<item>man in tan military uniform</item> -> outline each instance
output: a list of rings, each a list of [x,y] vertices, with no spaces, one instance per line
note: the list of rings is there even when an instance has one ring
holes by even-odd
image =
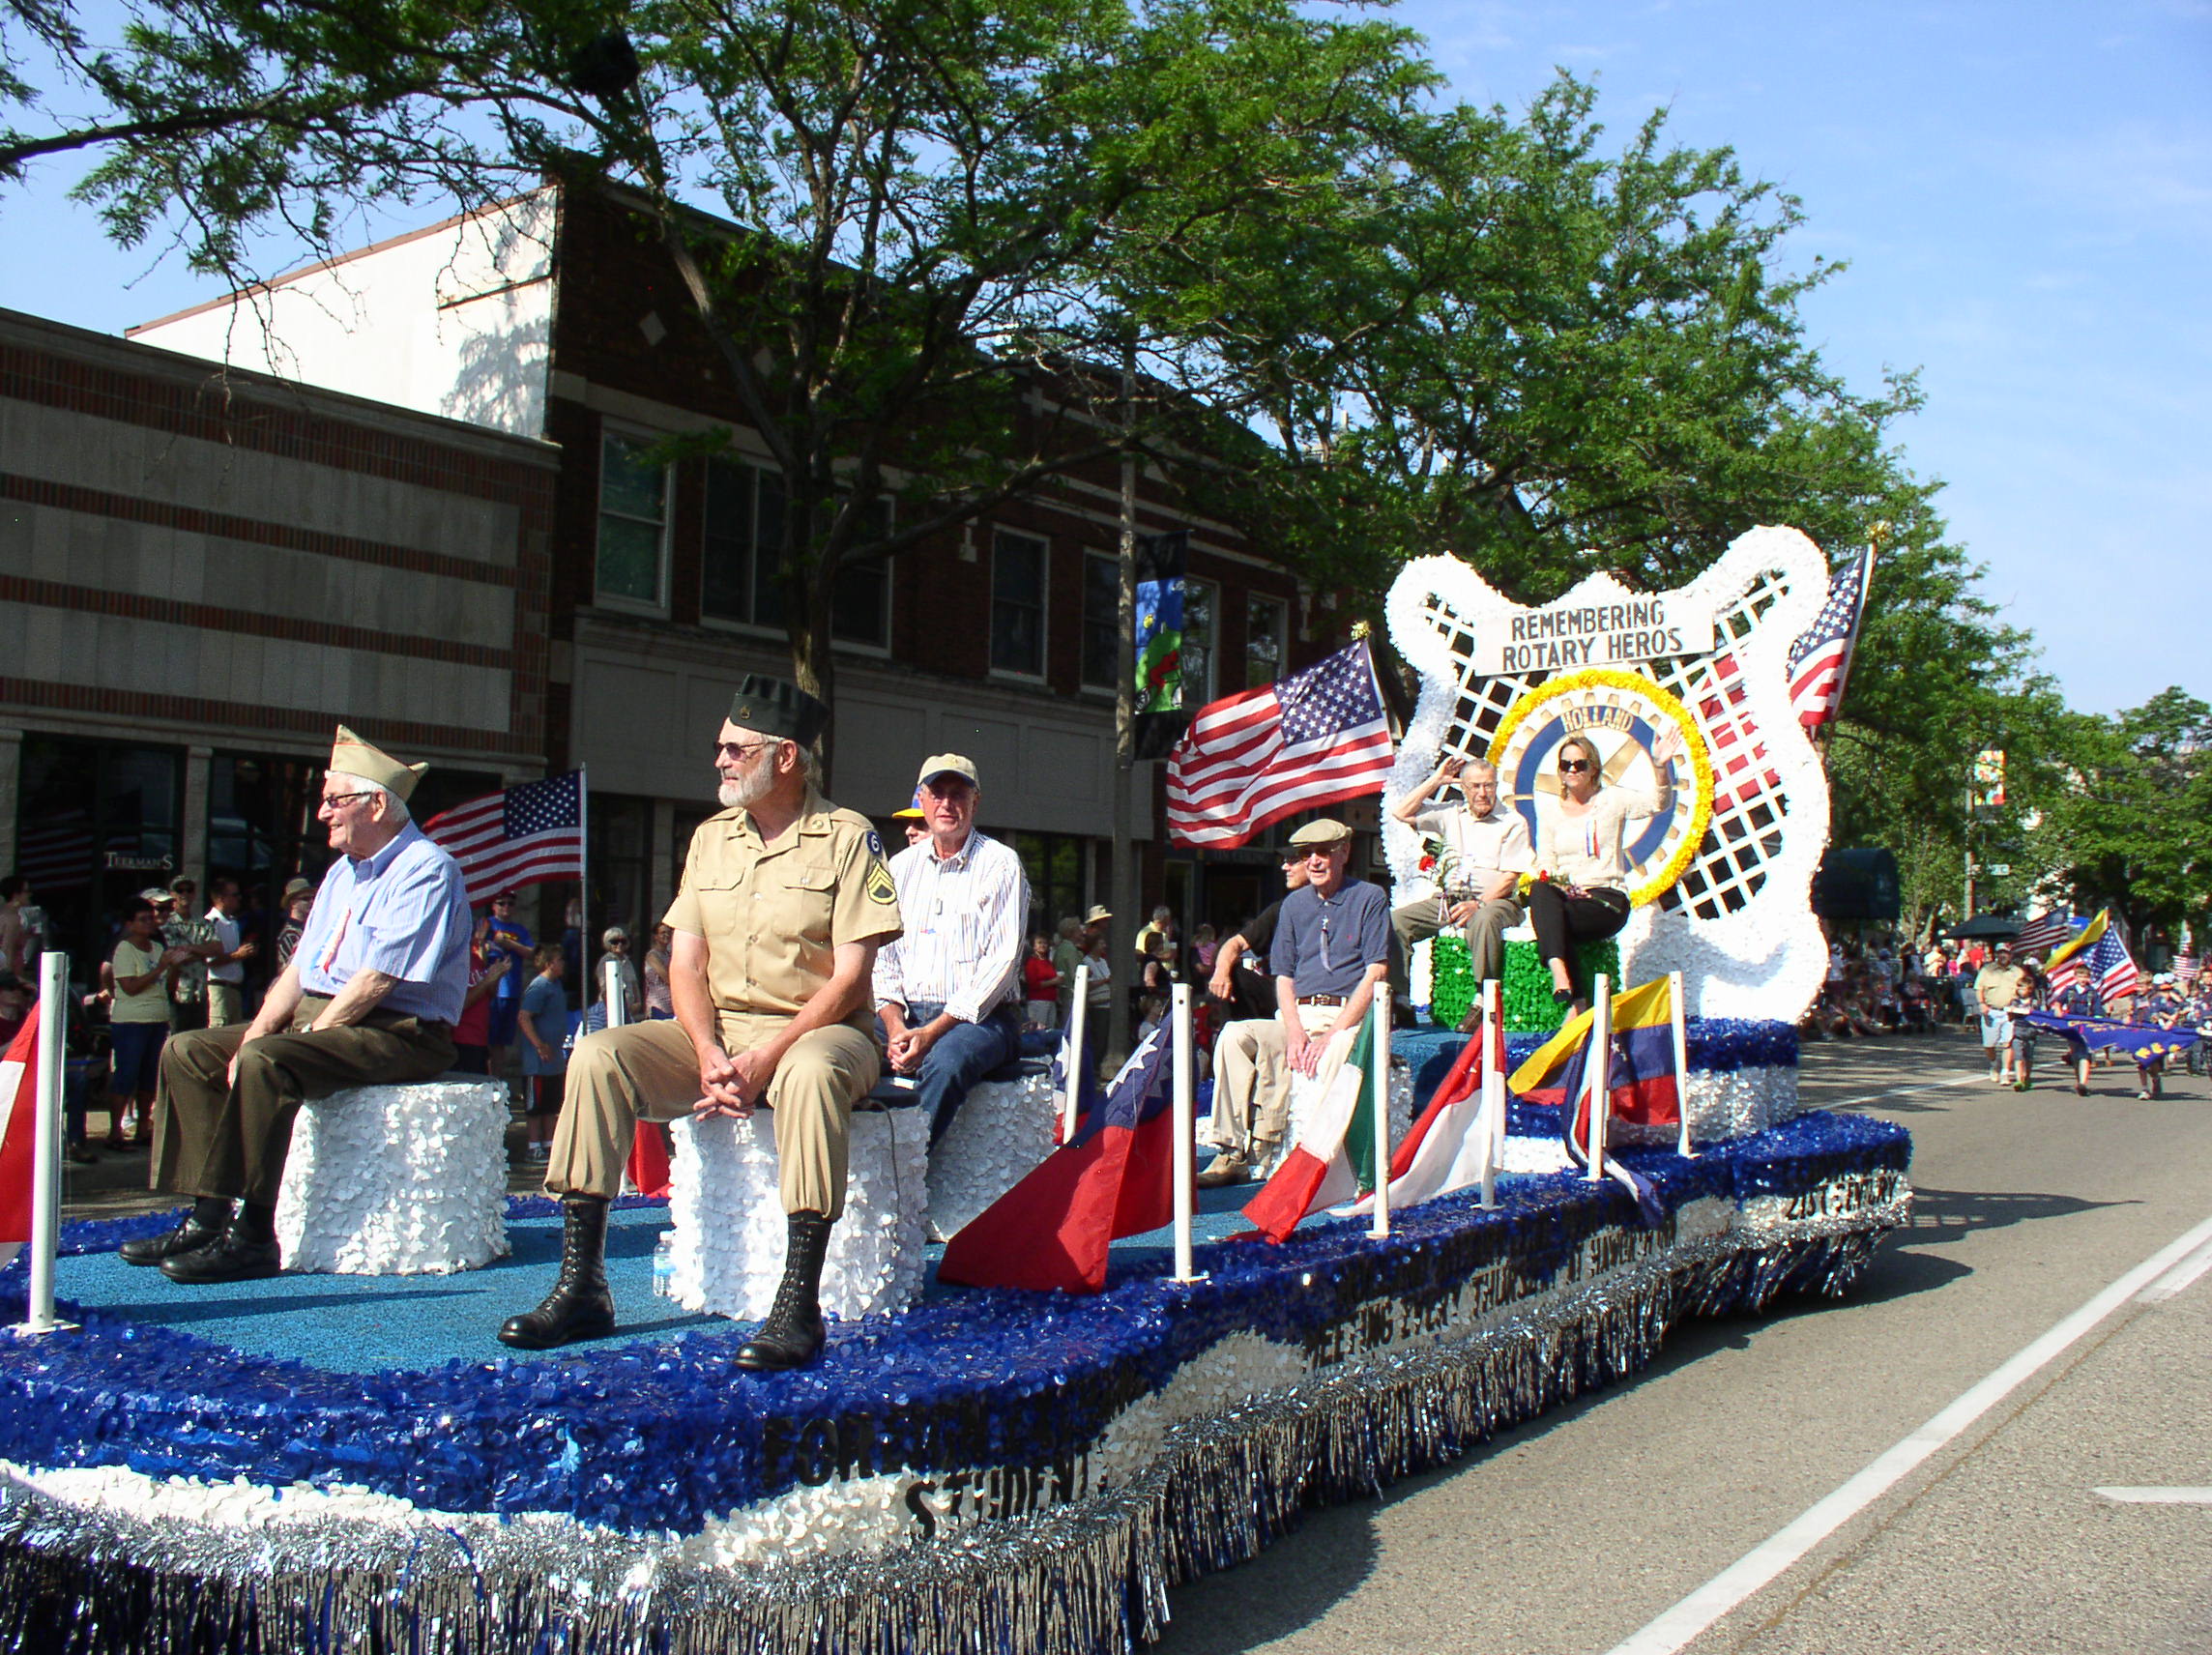
[[[769,1319],[739,1353],[740,1366],[772,1370],[809,1362],[823,1343],[818,1283],[830,1228],[843,1211],[851,1109],[883,1072],[869,992],[876,946],[901,933],[898,903],[878,837],[864,818],[826,802],[808,781],[804,753],[828,716],[820,703],[780,680],[747,677],[720,732],[716,764],[725,808],[693,835],[680,893],[664,917],[675,933],[669,974],[676,1018],[603,1031],[580,1041],[570,1062],[545,1186],[565,1203],[564,1258],[560,1281],[537,1311],[509,1319],[499,1334],[506,1343],[534,1350],[604,1335],[615,1325],[602,1267],[605,1219],[639,1120],[750,1114],[757,1104],[773,1111],[789,1240],[784,1280]]]

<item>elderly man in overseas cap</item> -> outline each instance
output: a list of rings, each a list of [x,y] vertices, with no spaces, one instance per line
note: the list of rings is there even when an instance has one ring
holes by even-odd
[[[615,1324],[603,1265],[606,1220],[639,1119],[748,1116],[760,1105],[772,1109],[788,1239],[783,1278],[770,1315],[735,1358],[746,1370],[782,1370],[813,1361],[825,1340],[818,1287],[831,1228],[843,1212],[851,1108],[880,1078],[883,1061],[870,1006],[870,978],[878,945],[900,935],[900,907],[879,838],[864,817],[830,805],[815,788],[808,750],[827,721],[827,708],[794,685],[769,677],[744,678],[718,735],[714,762],[723,810],[699,827],[689,848],[680,892],[663,918],[674,933],[668,980],[676,1017],[603,1031],[580,1040],[571,1061],[545,1183],[564,1207],[563,1260],[557,1283],[536,1310],[508,1319],[498,1337],[515,1348],[543,1349],[608,1334]]]
[[[975,766],[964,756],[947,752],[925,760],[917,782],[928,834],[890,859],[906,933],[879,949],[874,970],[874,992],[892,1071],[915,1082],[917,1105],[929,1113],[932,1147],[941,1139],[969,1089],[984,1075],[1020,1056],[1021,964],[1031,893],[1019,855],[974,828],[981,791]]]
[[[122,1247],[127,1263],[159,1266],[171,1280],[194,1284],[265,1278],[281,1267],[273,1218],[294,1120],[302,1101],[357,1086],[425,1081],[452,1066],[451,1033],[466,990],[470,919],[463,878],[452,858],[410,821],[406,802],[426,766],[403,764],[339,726],[317,810],[339,857],[326,876],[296,950],[251,1023],[188,1031],[169,1040],[160,1062],[152,1185],[193,1197],[192,1212],[176,1230]]]

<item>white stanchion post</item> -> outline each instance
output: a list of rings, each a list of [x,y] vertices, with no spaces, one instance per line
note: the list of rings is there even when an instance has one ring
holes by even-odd
[[[1686,1012],[1683,976],[1679,970],[1669,973],[1673,1051],[1679,1118],[1679,1153],[1685,1158],[1695,1158],[1691,1133],[1686,1039]]]
[[[1586,1068],[1589,1091],[1588,1163],[1587,1181],[1597,1182],[1605,1176],[1604,1163],[1610,1109],[1610,1086],[1611,983],[1608,975],[1600,974],[1595,978],[1592,1019]]]
[[[610,958],[602,963],[602,1002],[605,1008],[605,1026],[610,1029],[624,1026],[627,1020],[626,997],[622,984],[621,961]]]
[[[1376,984],[1371,1004],[1371,1073],[1374,1144],[1375,1187],[1370,1234],[1376,1239],[1389,1235],[1389,1167],[1392,1150],[1389,1120],[1391,1004],[1391,988],[1386,982]]]
[[[55,1271],[61,1205],[65,1111],[68,973],[68,955],[48,950],[41,958],[34,1133],[32,1208],[27,1316],[16,1331],[26,1334],[42,1334],[73,1326],[55,1319]]]
[[[1496,1062],[1499,986],[1498,979],[1486,978],[1481,985],[1481,1016],[1477,1036],[1482,1042],[1479,1065],[1481,1095],[1477,1127],[1483,1138],[1483,1155],[1481,1167],[1481,1206],[1492,1211],[1498,1206],[1496,1189],[1504,1133],[1505,1076]]]
[[[1089,962],[1083,962],[1076,969],[1067,1028],[1067,1058],[1064,1067],[1065,1090],[1062,1102],[1062,1144],[1071,1142],[1077,1129],[1080,1102],[1086,1078],[1084,1050],[1088,1017],[1088,987],[1091,972]]]
[[[1195,1053],[1190,983],[1179,982],[1172,986],[1173,1151],[1175,1282],[1186,1284],[1206,1279],[1193,1268],[1193,1231],[1195,1211]]]

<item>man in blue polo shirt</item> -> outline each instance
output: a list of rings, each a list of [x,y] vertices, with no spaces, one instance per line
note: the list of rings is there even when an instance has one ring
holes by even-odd
[[[358,1086],[423,1081],[450,1069],[455,1057],[451,1034],[466,991],[471,920],[462,875],[451,857],[410,822],[405,802],[426,767],[402,765],[339,726],[317,811],[339,857],[325,878],[294,955],[250,1024],[186,1031],[167,1043],[160,1063],[152,1186],[194,1197],[191,1214],[173,1231],[124,1245],[121,1257],[189,1285],[271,1277],[281,1267],[274,1212],[300,1102]]]
[[[1290,845],[1305,853],[1308,884],[1285,896],[1269,954],[1290,1069],[1309,1077],[1317,1074],[1330,1041],[1356,1030],[1370,1007],[1376,984],[1387,974],[1390,940],[1388,900],[1382,886],[1347,877],[1352,832],[1343,823],[1324,818],[1294,832]]]

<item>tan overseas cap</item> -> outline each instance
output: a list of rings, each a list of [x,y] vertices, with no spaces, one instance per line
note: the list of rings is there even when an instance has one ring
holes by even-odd
[[[965,756],[954,753],[943,753],[931,757],[924,761],[917,775],[917,787],[925,785],[934,778],[948,774],[960,776],[979,789],[979,778],[974,762]]]
[[[1342,822],[1324,818],[1309,823],[1292,834],[1289,841],[1290,846],[1303,848],[1326,847],[1351,838],[1353,830]]]
[[[404,802],[428,768],[426,764],[406,765],[363,740],[346,726],[339,725],[329,764],[330,770],[360,777],[383,787]]]

